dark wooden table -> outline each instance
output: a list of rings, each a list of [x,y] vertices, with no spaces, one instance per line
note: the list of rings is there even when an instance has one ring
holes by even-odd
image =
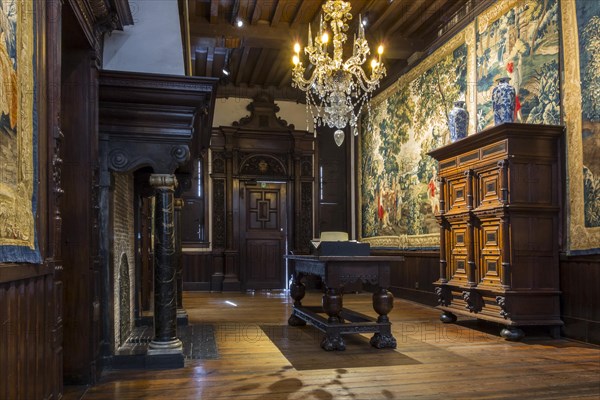
[[[326,350],[345,350],[345,343],[341,335],[346,334],[375,333],[370,341],[371,345],[377,348],[396,348],[396,340],[391,333],[391,324],[387,315],[393,309],[393,296],[387,289],[390,285],[390,262],[405,261],[403,256],[329,256],[287,255],[287,259],[293,262],[295,271],[289,293],[294,300],[294,307],[287,324],[294,326],[304,325],[308,322],[326,334],[320,346]],[[345,284],[353,283],[357,281],[368,282],[378,287],[373,296],[373,307],[379,316],[375,319],[351,310],[343,308],[343,288]],[[322,306],[303,306],[301,301],[305,295],[305,287],[301,280],[305,275],[315,275],[321,277],[326,289],[322,301]],[[328,318],[324,318],[321,314],[327,314]]]

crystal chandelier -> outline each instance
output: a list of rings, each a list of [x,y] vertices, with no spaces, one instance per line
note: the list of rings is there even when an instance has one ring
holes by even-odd
[[[372,92],[377,88],[386,71],[381,61],[383,46],[379,45],[377,58],[371,60],[371,75],[367,75],[362,66],[366,61],[370,51],[364,32],[364,27],[359,14],[358,34],[354,38],[351,57],[343,61],[343,46],[347,39],[348,21],[352,19],[350,3],[342,0],[327,0],[323,7],[318,35],[313,40],[310,24],[308,30],[308,43],[304,50],[312,67],[305,68],[300,59],[301,44],[295,43],[294,50],[292,76],[292,85],[306,92],[306,103],[316,127],[325,125],[337,129],[334,134],[335,143],[340,147],[344,139],[344,128],[349,124],[354,135],[358,134],[358,119],[366,103],[368,108]],[[333,49],[333,57],[328,51],[328,46],[330,31],[332,35]],[[305,78],[307,68],[311,77]],[[327,22],[331,28],[329,33],[327,29]]]

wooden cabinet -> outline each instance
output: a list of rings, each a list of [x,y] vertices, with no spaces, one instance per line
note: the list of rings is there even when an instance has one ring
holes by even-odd
[[[455,322],[456,314],[472,316],[506,325],[500,334],[507,339],[517,340],[524,336],[520,326],[549,326],[555,336],[561,324],[559,302],[559,254],[561,235],[562,181],[562,141],[563,127],[512,123],[494,127],[428,153],[439,162],[440,210],[436,217],[440,226],[440,275],[435,284],[442,322]]]

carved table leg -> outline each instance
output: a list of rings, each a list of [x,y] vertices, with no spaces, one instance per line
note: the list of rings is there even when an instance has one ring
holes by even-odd
[[[381,288],[373,294],[373,308],[379,315],[377,323],[383,324],[380,329],[380,332],[374,334],[369,343],[374,347],[381,349],[382,348],[396,348],[397,344],[396,340],[391,333],[391,325],[387,315],[393,308],[393,295],[385,289]]]
[[[305,285],[301,281],[301,276],[297,275],[294,275],[294,278],[290,287],[290,295],[294,301],[294,308],[302,306],[301,301],[305,295]],[[293,311],[291,315],[288,320],[288,324],[291,326],[302,326],[306,325],[306,322],[297,316]]]
[[[331,323],[339,323],[341,320],[340,315],[339,315],[342,310],[343,306],[343,302],[342,295],[337,289],[333,288],[328,288],[322,298],[322,302],[323,310],[329,315],[328,322]]]
[[[340,323],[344,323],[340,315],[343,308],[343,297],[339,290],[335,288],[328,288],[322,298],[322,307],[329,317],[327,322],[331,324]],[[336,327],[331,327],[326,330],[326,334],[321,343],[321,347],[325,350],[330,351],[336,350],[341,351],[345,350],[345,342],[341,335]]]
[[[341,351],[345,350],[345,341],[339,333],[332,333],[330,334],[326,334],[321,343],[321,348],[327,351]]]
[[[440,321],[444,323],[452,323],[456,322],[457,318],[453,313],[446,311],[444,311],[440,316]]]

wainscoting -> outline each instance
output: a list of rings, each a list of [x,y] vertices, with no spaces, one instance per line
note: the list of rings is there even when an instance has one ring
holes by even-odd
[[[62,385],[62,343],[61,308],[55,307],[61,295],[61,286],[55,286],[51,267],[27,265],[6,266],[2,265],[0,271],[0,399],[42,399],[59,398]]]
[[[600,278],[600,255],[592,256],[578,256],[572,257],[562,256],[560,262],[561,317],[565,325],[562,331],[563,336],[589,343],[600,344],[600,292],[599,288]]]

